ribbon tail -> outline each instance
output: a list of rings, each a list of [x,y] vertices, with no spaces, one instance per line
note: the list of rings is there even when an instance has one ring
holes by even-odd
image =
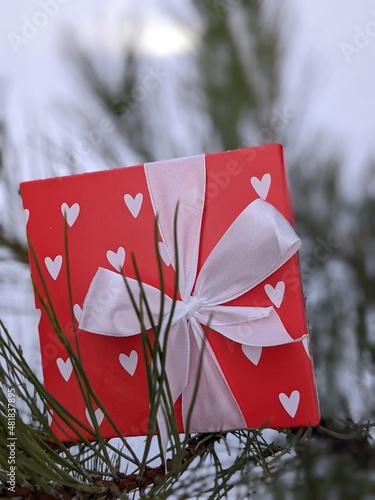
[[[249,307],[227,306],[211,306],[201,316],[201,322],[208,325],[212,329],[220,333],[226,337],[238,343],[250,346],[259,347],[266,347],[293,343],[303,338],[295,339],[289,335],[279,316],[273,307]]]
[[[190,347],[190,341],[187,323],[186,320],[172,326],[169,335],[166,352],[166,371],[172,398],[174,404],[178,398],[183,392],[188,382]]]
[[[187,386],[183,393],[182,412],[185,432],[218,432],[224,430],[247,428],[246,421],[221,369],[218,361],[211,347],[207,341],[204,342],[204,334],[200,325],[193,317],[190,322],[191,330],[191,343],[189,377]],[[201,366],[199,366],[201,355],[203,357]]]
[[[169,439],[170,434],[168,425],[167,423],[167,419],[162,407],[159,407],[157,414],[157,419],[162,451],[162,458],[166,468],[166,457]]]
[[[171,404],[173,405],[185,389],[188,380],[189,366],[190,340],[186,321],[182,321],[177,324],[171,326],[167,343],[165,369],[171,396]],[[158,410],[157,417],[164,459],[166,454],[170,433],[170,429],[168,423],[168,412],[165,405],[162,400]],[[168,397],[168,393],[163,389],[163,393]],[[174,411],[172,407],[169,411]]]

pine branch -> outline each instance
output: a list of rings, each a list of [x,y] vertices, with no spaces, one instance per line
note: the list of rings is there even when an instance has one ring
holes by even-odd
[[[375,464],[375,448],[370,443],[370,432],[371,428],[375,428],[375,422],[370,422],[359,425],[348,420],[343,422],[334,421],[330,420],[323,420],[319,426],[314,430],[314,434],[317,438],[326,442],[332,452],[338,454],[344,453],[351,457],[357,468],[361,469],[372,468]]]
[[[109,499],[115,499],[131,491],[138,490],[142,492],[148,487],[157,485],[172,469],[172,460],[167,460],[165,467],[162,463],[157,467],[147,467],[141,476],[135,473],[129,474],[120,474],[118,479],[110,480],[93,479],[92,483],[97,492],[89,491],[78,487],[54,486],[52,490],[52,494],[32,484],[23,485],[17,485],[10,490],[10,485],[7,481],[5,471],[0,471],[0,479],[4,485],[0,489],[0,498],[18,498],[28,500],[48,500],[57,498],[64,499],[79,498],[83,500],[104,498]],[[185,449],[180,465],[185,465],[184,471],[196,457],[201,456],[216,442],[220,440],[223,436],[219,434],[198,434]]]

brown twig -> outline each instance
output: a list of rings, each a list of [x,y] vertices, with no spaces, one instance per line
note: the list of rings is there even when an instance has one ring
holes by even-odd
[[[140,476],[135,473],[121,476],[118,480],[96,480],[91,484],[99,490],[95,492],[90,492],[79,488],[67,487],[56,485],[53,489],[53,493],[48,493],[35,486],[28,487],[17,485],[11,490],[8,484],[0,485],[0,498],[19,498],[25,500],[53,500],[57,498],[63,500],[68,500],[74,497],[84,500],[92,500],[102,498],[109,500],[118,498],[125,493],[138,489],[143,492],[147,487],[155,485],[172,469],[172,460],[167,460],[166,465],[160,465],[157,467],[146,467],[144,474]],[[186,463],[194,457],[201,454],[213,443],[221,439],[222,435],[198,434],[187,447],[183,456],[181,463]]]

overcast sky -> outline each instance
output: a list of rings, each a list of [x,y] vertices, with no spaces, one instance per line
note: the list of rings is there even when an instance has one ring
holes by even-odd
[[[287,45],[287,57],[284,65],[283,102],[298,118],[295,146],[296,152],[306,134],[317,139],[316,157],[330,148],[339,152],[345,160],[346,169],[343,181],[348,192],[353,191],[353,182],[359,186],[366,158],[375,152],[374,129],[375,115],[372,111],[375,107],[375,0],[329,0],[317,2],[286,0],[283,16]],[[54,115],[51,111],[52,102],[61,106],[78,98],[82,102],[82,96],[76,94],[72,76],[62,59],[59,41],[67,24],[74,26],[84,42],[91,46],[104,42],[108,46],[118,47],[117,33],[104,29],[112,19],[122,15],[126,24],[133,9],[139,7],[140,2],[121,0],[90,0],[89,4],[84,0],[18,0],[7,5],[0,18],[0,47],[2,91],[0,95],[0,112],[10,120],[15,141],[22,141],[30,131],[23,115],[28,111],[47,130],[53,130]],[[149,6],[145,12],[157,12],[157,6],[163,3],[152,0],[143,0],[142,7]],[[180,37],[178,44],[182,51],[188,37]],[[269,4],[275,8],[280,4],[277,0],[269,0]],[[189,0],[180,0],[181,11]],[[301,83],[307,74],[309,86]]]
[[[367,159],[375,153],[374,131],[375,127],[375,42],[375,0],[350,0],[345,2],[338,0],[330,0],[314,2],[295,0],[288,0],[290,16],[286,27],[289,34],[289,47],[284,81],[286,98],[292,104],[293,98],[300,90],[301,70],[311,75],[311,86],[306,88],[306,106],[300,130],[300,134],[320,134],[320,140],[316,146],[317,156],[321,147],[327,146],[339,151],[344,161],[346,174],[343,178],[347,192],[351,193],[363,183],[362,172]]]

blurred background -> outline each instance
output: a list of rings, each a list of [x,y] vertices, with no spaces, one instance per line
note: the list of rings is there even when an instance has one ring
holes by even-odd
[[[303,240],[301,261],[323,421],[337,431],[348,422],[363,423],[375,420],[375,112],[375,0],[311,2],[264,0],[142,0],[85,1],[81,0],[17,0],[1,10],[0,29],[0,317],[23,346],[36,371],[40,372],[37,327],[27,261],[24,216],[17,188],[22,181],[133,165],[138,163],[278,142],[284,144],[298,231]],[[275,478],[269,477],[256,490],[244,480],[243,499],[252,492],[252,498],[309,498],[314,499],[375,498],[374,449],[358,433],[354,439],[339,444],[317,435],[304,453],[298,454]]]

